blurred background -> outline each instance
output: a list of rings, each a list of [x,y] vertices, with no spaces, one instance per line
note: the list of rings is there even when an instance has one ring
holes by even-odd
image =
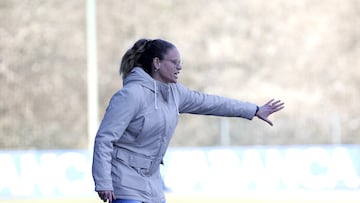
[[[297,144],[360,143],[360,90],[360,0],[334,0],[264,1],[260,0],[224,1],[165,1],[161,0],[143,1],[119,1],[103,0],[97,2],[96,22],[98,67],[99,119],[101,119],[110,98],[114,92],[121,88],[122,82],[118,72],[120,60],[125,51],[139,38],[162,38],[173,42],[180,50],[184,63],[179,81],[192,89],[262,104],[272,98],[280,99],[286,102],[286,109],[272,118],[276,126],[272,128],[259,121],[250,122],[239,119],[229,119],[231,145],[274,144],[278,145]],[[86,1],[1,0],[0,57],[0,124],[0,148],[15,149],[88,148],[87,123],[87,56]],[[172,142],[172,146],[207,146],[220,144],[221,118],[184,115],[181,120]]]
[[[286,108],[272,117],[274,128],[257,119],[250,121],[241,119],[206,116],[182,115],[170,147],[249,146],[338,145],[360,145],[360,0],[297,0],[293,1],[279,0],[268,1],[264,0],[196,0],[153,0],[149,1],[131,0],[103,0],[93,1],[93,17],[89,11],[89,1],[79,0],[0,0],[0,150],[87,150],[95,134],[89,131],[89,119],[96,120],[90,127],[97,128],[111,96],[123,86],[118,71],[122,54],[140,38],[162,38],[175,44],[181,53],[184,64],[179,81],[191,89],[262,104],[273,98],[284,100]],[[97,73],[94,82],[88,78],[89,65],[95,67]],[[88,95],[94,93],[96,108],[89,108]],[[95,24],[95,33],[88,28]],[[97,111],[91,117],[89,109]]]

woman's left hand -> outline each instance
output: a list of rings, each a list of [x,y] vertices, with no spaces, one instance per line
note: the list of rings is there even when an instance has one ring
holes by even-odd
[[[273,124],[269,119],[268,117],[272,114],[278,111],[279,111],[285,107],[283,102],[279,101],[281,100],[274,101],[274,99],[272,99],[266,103],[262,106],[260,106],[258,112],[257,110],[256,116],[260,119],[266,122],[270,125],[273,126]]]

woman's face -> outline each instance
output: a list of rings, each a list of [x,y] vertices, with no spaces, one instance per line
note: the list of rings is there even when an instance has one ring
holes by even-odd
[[[177,48],[172,48],[168,50],[168,52],[164,55],[163,59],[159,60],[158,66],[158,70],[154,73],[154,79],[158,80],[165,83],[175,83],[177,82],[180,71],[182,69],[181,58]]]

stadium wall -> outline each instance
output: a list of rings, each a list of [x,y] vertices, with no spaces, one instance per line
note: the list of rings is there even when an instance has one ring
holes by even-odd
[[[296,145],[294,146],[259,146],[237,147],[214,147],[170,148],[164,159],[164,165],[160,168],[164,179],[164,189],[171,194],[195,193],[208,194],[206,193],[231,194],[253,192],[258,193],[264,191],[284,192],[295,191],[360,191],[360,145]],[[82,197],[95,196],[94,187],[91,175],[91,152],[84,150],[55,150],[33,151],[8,151],[0,151],[0,199],[27,198]]]

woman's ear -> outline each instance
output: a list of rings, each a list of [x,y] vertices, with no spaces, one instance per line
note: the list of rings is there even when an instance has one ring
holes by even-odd
[[[153,65],[156,71],[157,70],[160,68],[160,59],[157,57],[156,56],[153,60]]]

